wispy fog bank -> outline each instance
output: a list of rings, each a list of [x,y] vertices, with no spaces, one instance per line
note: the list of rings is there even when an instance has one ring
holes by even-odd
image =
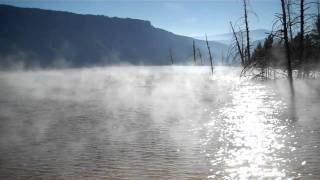
[[[292,162],[282,161],[294,155],[288,148],[297,148],[306,142],[297,140],[298,144],[284,144],[294,140],[290,137],[299,131],[289,127],[286,114],[287,98],[286,79],[268,83],[239,80],[239,68],[216,67],[213,77],[209,67],[174,66],[158,67],[141,67],[124,66],[117,67],[35,71],[0,72],[0,157],[1,161],[0,176],[7,179],[42,178],[100,178],[111,177],[126,178],[135,177],[175,179],[184,178],[206,178],[214,173],[217,178],[231,175],[227,168],[235,168],[229,161],[235,160],[231,153],[241,153],[236,157],[242,157],[252,164],[258,163],[244,155],[240,152],[259,155],[264,154],[267,162],[277,164],[279,172],[271,177],[284,176],[280,168],[285,168],[286,177],[297,177],[289,172],[301,162],[304,156]],[[314,81],[296,81],[296,87],[299,119],[298,124],[300,129],[318,130],[320,126],[313,126],[319,114],[314,108],[320,105],[319,96],[320,84]],[[315,143],[319,133],[305,135]],[[247,143],[253,139],[256,143],[239,145],[240,139],[248,139]],[[319,154],[312,146],[310,156],[315,157]],[[271,167],[262,165],[263,172],[268,173]],[[274,142],[278,142],[279,146],[273,146]],[[316,178],[320,174],[312,172]],[[282,156],[282,150],[288,154]],[[306,168],[306,173],[313,170]],[[259,134],[261,130],[266,136]],[[263,151],[258,153],[257,148]],[[270,147],[273,153],[269,153]],[[315,160],[316,165],[320,161]],[[283,149],[278,149],[282,145]]]

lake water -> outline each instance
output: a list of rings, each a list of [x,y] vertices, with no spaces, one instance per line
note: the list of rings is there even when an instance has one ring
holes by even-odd
[[[118,67],[18,72],[0,72],[0,179],[181,179],[254,179],[258,178],[275,179],[320,179],[320,80],[295,81],[296,95],[294,106],[289,100],[286,80],[262,82],[239,79],[239,68],[216,67],[213,77],[209,67],[189,67],[170,66],[166,67]]]

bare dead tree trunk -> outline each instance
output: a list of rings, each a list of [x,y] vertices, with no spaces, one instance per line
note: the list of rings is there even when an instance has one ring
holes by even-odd
[[[196,65],[196,51],[195,42],[193,39],[193,55],[194,65]]]
[[[169,54],[172,66],[174,64],[174,60],[173,55],[172,48],[169,49]]]
[[[317,3],[317,16],[319,19],[320,15],[320,0],[318,0]]]
[[[286,7],[287,7],[288,21],[289,30],[290,40],[294,39],[293,38],[292,27],[291,12],[291,0],[287,0]]]
[[[299,46],[299,55],[298,72],[298,78],[301,78],[303,76],[304,64],[304,0],[300,0],[300,29]]]
[[[247,48],[246,46],[247,50],[246,50],[247,52],[247,64],[249,61],[251,56],[250,49],[250,40],[249,31],[248,20],[247,5],[247,0],[243,0],[244,9],[245,17],[246,34],[247,44]]]
[[[199,48],[197,48],[198,53],[200,60],[201,65],[203,65],[203,61],[201,52]]]
[[[287,21],[286,11],[285,8],[285,4],[284,0],[281,0],[282,14],[282,18],[283,32],[285,44],[286,53],[287,61],[287,69],[288,77],[290,88],[290,92],[292,96],[293,98],[294,96],[293,78],[292,75],[291,58],[289,43],[288,38]]]
[[[213,76],[213,61],[210,48],[207,37],[207,34],[206,36],[206,42],[209,54],[210,61],[211,67],[211,71]]]
[[[246,66],[246,58],[245,51],[246,51],[245,48],[246,50],[245,46],[245,42],[243,41],[245,41],[243,36],[243,32],[240,32],[241,37],[240,35],[241,41],[241,49],[243,54],[244,62],[244,66]]]
[[[232,22],[230,22],[231,27],[232,29],[233,35],[236,41],[236,45],[238,49],[239,54],[241,59],[241,64],[244,68],[245,64],[245,61],[243,52],[238,38],[236,33],[232,24]]]

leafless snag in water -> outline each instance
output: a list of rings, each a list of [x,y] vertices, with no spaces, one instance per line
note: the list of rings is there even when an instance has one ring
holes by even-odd
[[[247,4],[247,0],[243,0],[244,10],[245,25],[246,31],[246,35],[247,43],[246,41],[247,45],[246,50],[247,58],[247,62],[249,62],[251,56],[250,53],[250,39],[249,32],[248,19]]]
[[[282,20],[283,32],[283,36],[285,44],[286,53],[287,63],[287,69],[288,77],[290,88],[291,96],[294,97],[294,91],[293,82],[292,71],[291,60],[291,56],[288,37],[287,23],[287,19],[285,7],[285,3],[284,0],[281,0],[282,14]]]
[[[213,74],[213,61],[210,48],[207,37],[207,34],[206,36],[206,42],[209,54],[211,68],[212,76]]]
[[[233,32],[233,36],[235,37],[237,49],[238,49],[238,54],[240,55],[241,63],[241,64],[243,68],[241,73],[240,76],[244,76],[246,72],[250,69],[251,69],[252,64],[250,63],[251,57],[251,53],[250,34],[248,18],[248,7],[247,9],[248,4],[248,0],[243,0],[244,16],[245,31],[246,47],[244,44],[244,39],[242,31],[240,29],[240,32],[235,32],[234,28],[231,22],[230,23]],[[240,34],[240,37],[238,37],[238,34]]]
[[[203,65],[203,61],[201,52],[199,48],[197,48],[198,53],[200,60],[200,64]]]
[[[171,47],[169,50],[169,56],[172,66],[174,63],[174,61],[172,49]]]
[[[232,24],[232,22],[230,22],[230,24],[233,34],[234,38],[236,42],[236,45],[238,50],[239,56],[240,54],[241,64],[243,66],[245,66],[245,61],[243,51],[242,49],[237,35]]]
[[[196,51],[195,42],[193,39],[193,57],[194,65],[196,65]]]
[[[300,0],[300,17],[299,15],[300,21],[300,26],[299,43],[299,55],[298,70],[298,78],[301,78],[303,76],[304,64],[304,0]]]
[[[288,17],[288,23],[290,38],[291,41],[293,39],[292,24],[293,26],[291,15],[292,14],[291,9],[291,4],[292,6],[291,0],[286,0],[287,15]]]

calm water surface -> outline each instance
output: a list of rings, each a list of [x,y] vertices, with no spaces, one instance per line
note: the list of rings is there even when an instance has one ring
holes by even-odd
[[[217,67],[213,76],[210,75],[210,67],[174,67],[118,67],[83,69],[1,73],[0,78],[0,179],[256,179],[260,178],[271,179],[320,179],[320,83],[316,80],[295,82],[297,93],[295,107],[288,100],[286,80],[279,80],[275,82],[256,82],[239,79],[237,68]]]

